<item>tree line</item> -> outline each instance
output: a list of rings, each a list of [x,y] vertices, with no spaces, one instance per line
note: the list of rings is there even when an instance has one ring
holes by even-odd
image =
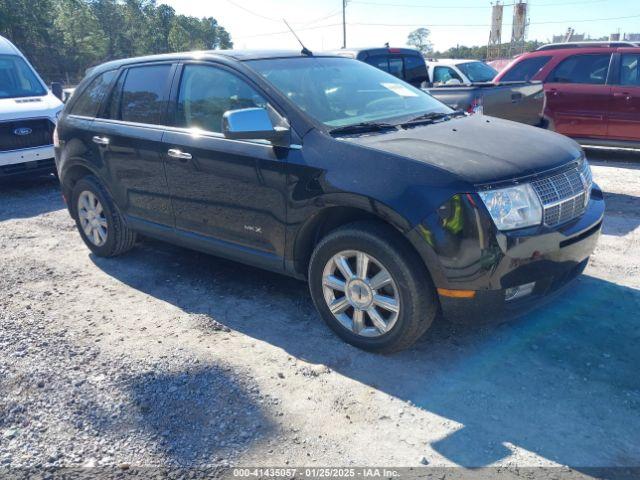
[[[155,0],[0,0],[0,34],[10,40],[24,53],[46,82],[59,81],[69,85],[77,83],[83,76],[87,68],[109,60],[143,55],[192,50],[215,49],[227,49],[233,46],[229,33],[211,17],[199,18],[177,14],[173,8],[163,4],[157,5]]]

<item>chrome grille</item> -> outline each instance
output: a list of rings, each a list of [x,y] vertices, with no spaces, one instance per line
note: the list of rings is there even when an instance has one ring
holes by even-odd
[[[544,223],[548,226],[555,226],[569,221],[583,214],[586,207],[585,197],[589,194],[592,182],[590,169],[586,160],[578,166],[574,165],[556,174],[533,181],[532,185],[543,205]]]

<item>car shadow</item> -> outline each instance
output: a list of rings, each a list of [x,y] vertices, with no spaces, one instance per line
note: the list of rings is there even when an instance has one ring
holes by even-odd
[[[640,226],[640,197],[621,193],[615,193],[603,191],[606,206],[605,219],[603,226],[603,233],[608,235],[623,236],[633,231]]]
[[[0,180],[0,222],[11,219],[28,218],[65,208],[60,192],[59,181],[52,175],[28,179],[23,178],[7,180],[9,179]]]
[[[640,149],[634,150],[615,149],[603,148],[594,148],[584,147],[585,149],[587,157],[591,165],[610,166],[613,161],[616,167],[626,168],[635,170],[640,169]]]
[[[365,353],[345,344],[332,334],[315,312],[305,284],[290,278],[149,240],[121,259],[92,258],[96,266],[124,283],[190,313],[204,315],[250,337],[270,343],[305,361],[326,365],[337,372],[428,411],[459,423],[461,427],[430,446],[452,463],[472,467],[489,465],[510,456],[513,445],[555,462],[576,467],[640,465],[640,414],[640,376],[636,375],[640,359],[640,315],[640,291],[584,275],[577,280],[569,292],[539,310],[511,322],[493,326],[455,325],[440,319],[412,349],[388,356]]]
[[[95,398],[100,398],[100,392],[87,390],[106,388],[101,384],[94,384],[92,379],[77,387],[79,398],[72,403],[71,414],[83,422],[89,422],[92,433],[103,438],[127,439],[127,443],[144,445],[151,455],[148,460],[152,464],[190,468],[213,465],[273,435],[274,426],[260,401],[260,393],[252,383],[239,380],[229,367],[223,365],[199,364],[167,371],[158,366],[152,370],[119,375],[115,385],[116,395],[122,395],[122,401],[112,404],[96,402]],[[137,455],[135,450],[118,451],[120,457],[130,454]]]

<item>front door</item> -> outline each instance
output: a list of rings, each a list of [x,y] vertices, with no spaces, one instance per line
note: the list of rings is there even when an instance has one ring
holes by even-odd
[[[554,121],[556,131],[565,135],[576,138],[591,138],[606,137],[611,86],[606,84],[611,54],[606,54],[582,54],[570,56],[561,62],[549,75],[545,83],[545,89],[547,100],[547,112]]]
[[[175,228],[257,251],[280,262],[284,254],[286,159],[289,150],[273,146],[265,141],[242,141],[226,139],[221,133],[222,117],[227,110],[255,107],[267,107],[267,102],[262,94],[246,80],[225,67],[208,64],[185,64],[182,70],[176,95],[174,128],[166,129],[163,140],[167,177],[176,219]]]
[[[618,79],[612,89],[612,95],[610,112],[609,137],[617,140],[640,141],[640,54],[627,54],[625,53],[620,55],[620,70]]]
[[[170,63],[129,68],[121,74],[101,118],[96,118],[92,126],[94,143],[98,144],[105,164],[111,178],[110,186],[117,204],[126,215],[165,225],[172,226],[174,221],[162,157],[161,142],[169,88],[174,67]]]

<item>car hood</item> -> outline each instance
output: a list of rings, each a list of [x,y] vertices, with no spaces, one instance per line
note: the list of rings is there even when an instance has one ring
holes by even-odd
[[[556,168],[581,157],[582,151],[578,144],[569,138],[538,128],[482,115],[467,116],[437,123],[418,126],[402,130],[341,138],[346,142],[426,163],[452,173],[467,182],[478,185],[508,182]]]
[[[56,119],[56,113],[63,108],[62,102],[52,94],[49,93],[43,96],[19,98],[14,98],[0,99],[0,121],[18,120],[22,119],[38,117],[47,117],[52,119]]]

